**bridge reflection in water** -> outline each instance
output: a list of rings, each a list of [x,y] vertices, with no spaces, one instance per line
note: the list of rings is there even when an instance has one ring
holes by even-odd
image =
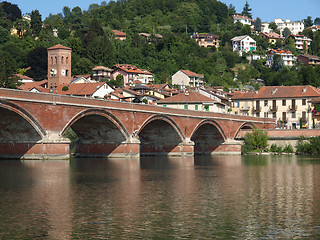
[[[79,139],[76,145],[76,155],[83,157],[137,157],[145,155],[168,155],[185,156],[198,154],[240,154],[241,146],[235,139],[240,130],[254,127],[268,129],[274,128],[275,119],[258,118],[226,114],[167,108],[147,105],[108,101],[41,93],[34,93],[14,90],[0,89],[0,158],[38,159],[68,159],[70,150],[69,139],[63,137],[71,128]]]
[[[177,157],[117,159],[73,159],[69,162],[65,161],[0,161],[0,190],[1,214],[0,239],[15,239],[22,238],[61,239],[116,238],[120,239],[185,238],[261,239],[268,238],[291,239],[304,237],[318,240],[320,233],[320,193],[319,181],[320,159],[291,156],[200,156],[198,157]]]

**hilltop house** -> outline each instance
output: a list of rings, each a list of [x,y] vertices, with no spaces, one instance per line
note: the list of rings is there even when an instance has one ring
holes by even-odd
[[[126,33],[116,30],[112,30],[113,34],[114,32],[115,38],[116,39],[118,39],[123,41],[126,40]]]
[[[247,35],[243,35],[245,36],[238,36],[231,39],[233,48],[233,52],[238,51],[240,55],[241,56],[243,52],[255,51],[256,49],[256,41],[251,37]]]
[[[315,66],[320,64],[319,57],[312,55],[299,55],[297,58],[299,62],[300,62],[306,66],[308,65],[312,65]]]
[[[243,24],[244,25],[249,25],[251,26],[253,24],[254,20],[251,20],[253,19],[246,17],[248,16],[243,16],[238,14],[236,15],[232,15],[232,17],[234,21],[234,23],[239,22]]]
[[[204,83],[204,76],[200,74],[195,73],[188,70],[179,70],[179,71],[175,73],[172,77],[172,84],[175,85],[180,86],[181,89],[188,87],[186,86],[193,87],[199,87],[203,85]]]
[[[153,74],[149,71],[144,69],[140,69],[133,65],[125,64],[117,64],[112,67],[113,70],[112,73],[113,78],[116,79],[117,76],[121,74],[123,76],[124,80],[124,85],[132,85],[135,80],[139,80],[141,84],[147,84],[154,81]]]
[[[191,36],[196,42],[197,42],[199,46],[204,47],[214,47],[219,48],[219,43],[218,38],[220,37],[214,34],[203,34],[205,33],[199,34],[197,33]]]
[[[283,41],[284,39],[284,37],[281,37],[279,34],[271,32],[270,33],[266,32],[261,32],[260,35],[260,37],[264,39],[268,39],[269,44],[275,44],[277,40]]]
[[[296,49],[303,50],[304,50],[304,46],[306,47],[305,51],[306,49],[307,51],[310,46],[312,40],[306,36],[302,35],[297,35],[291,34],[289,37],[293,39],[294,39],[295,43],[295,45]]]
[[[266,60],[266,66],[271,68],[274,62],[273,60],[275,55],[279,55],[282,59],[284,63],[285,66],[289,66],[289,67],[294,65],[295,59],[295,58],[292,52],[288,50],[274,49],[272,49],[268,51],[266,55],[267,55]]]
[[[102,66],[97,66],[93,68],[93,79],[97,81],[102,81],[100,80],[105,79],[110,80],[111,79],[111,75],[112,69]]]

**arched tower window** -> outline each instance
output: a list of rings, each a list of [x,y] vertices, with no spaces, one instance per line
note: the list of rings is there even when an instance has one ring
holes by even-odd
[[[55,64],[57,64],[57,57],[55,57]]]
[[[51,57],[51,64],[53,64],[53,57]]]
[[[64,62],[64,57],[62,55],[61,60],[61,64],[65,63]]]
[[[68,74],[69,70],[66,70],[66,76],[68,76]]]
[[[68,60],[69,60],[67,56],[66,58],[66,64],[68,64]]]

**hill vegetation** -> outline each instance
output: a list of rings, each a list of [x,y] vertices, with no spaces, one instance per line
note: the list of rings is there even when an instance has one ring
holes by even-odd
[[[264,54],[269,46],[267,42],[251,31],[249,26],[238,23],[234,24],[232,17],[235,12],[235,8],[216,0],[118,0],[107,3],[93,4],[85,11],[78,7],[71,9],[67,6],[62,9],[62,13],[51,15],[42,22],[40,13],[37,9],[30,13],[31,19],[30,24],[22,19],[21,12],[18,6],[4,1],[0,3],[0,13],[2,17],[0,21],[0,87],[12,87],[12,84],[4,84],[5,79],[9,80],[13,73],[25,74],[37,80],[45,79],[47,72],[47,57],[46,48],[50,47],[59,43],[72,48],[72,75],[91,73],[94,66],[99,65],[110,67],[117,63],[126,63],[150,70],[155,74],[155,82],[164,82],[180,69],[187,69],[200,74],[204,74],[208,85],[221,85],[227,88],[238,87],[246,84],[252,78],[263,78],[267,85],[292,85],[309,84],[320,87],[320,68],[297,66],[290,69],[285,67],[280,62],[280,67],[276,69],[264,68],[264,60],[259,60],[250,65],[245,57],[241,57],[232,51],[230,39],[235,36],[248,34],[257,40],[257,53]],[[201,48],[190,36],[195,32],[202,33],[213,33],[220,36],[220,48]],[[320,55],[320,32],[305,31],[313,40],[309,53]],[[121,41],[114,38],[113,29],[124,31],[127,35],[127,41]],[[277,43],[275,47],[287,48],[298,54],[289,39],[282,43]],[[233,80],[235,76],[232,70],[238,63],[245,66],[245,70],[241,69],[237,72],[237,81]],[[251,10],[246,2],[243,10],[246,15],[251,14]],[[150,38],[143,37],[138,33],[149,33],[153,34]],[[17,31],[17,35],[11,35],[10,31],[14,26]],[[157,38],[155,34],[161,34],[164,38]]]

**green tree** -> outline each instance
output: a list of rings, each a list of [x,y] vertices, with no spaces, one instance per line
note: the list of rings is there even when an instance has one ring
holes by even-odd
[[[258,16],[256,20],[254,23],[254,30],[258,32],[261,32],[261,27],[262,23],[261,25],[261,20]]]
[[[13,22],[17,20],[17,19],[21,19],[21,11],[19,7],[15,4],[12,4],[6,1],[2,1],[0,4],[0,8],[2,9],[5,14],[5,16],[3,15],[1,15],[1,17],[5,17],[11,20],[11,22]]]
[[[241,14],[244,16],[246,16],[250,18],[252,18],[252,13],[251,12],[252,10],[249,6],[248,2],[246,0],[245,6],[244,4],[243,10]]]
[[[284,62],[280,55],[276,54],[274,54],[273,59],[273,63],[271,68],[275,71],[280,71],[284,66]]]
[[[315,17],[314,24],[316,25],[320,25],[320,18],[318,16],[316,19]]]
[[[313,25],[313,21],[311,16],[308,16],[306,20],[305,18],[304,21],[305,28],[307,28]]]
[[[39,36],[40,32],[42,28],[42,24],[41,15],[38,10],[35,10],[31,12],[31,30],[33,35],[35,36]]]
[[[15,74],[17,69],[15,60],[13,58],[6,50],[0,52],[0,87],[5,88],[15,88],[17,87],[18,79],[13,75]]]
[[[290,32],[289,28],[285,27],[282,34],[284,36],[282,37],[288,38],[291,34],[291,30]]]
[[[260,129],[254,128],[252,131],[252,133],[249,132],[245,134],[244,139],[244,143],[242,151],[245,153],[250,152],[257,151],[261,152],[266,150],[268,146],[268,139],[269,139],[267,131],[262,130]]]
[[[35,80],[41,80],[46,79],[47,75],[48,67],[48,59],[47,48],[43,47],[38,47],[28,53],[27,60],[30,67],[30,70],[27,71],[28,76],[34,79]]]

